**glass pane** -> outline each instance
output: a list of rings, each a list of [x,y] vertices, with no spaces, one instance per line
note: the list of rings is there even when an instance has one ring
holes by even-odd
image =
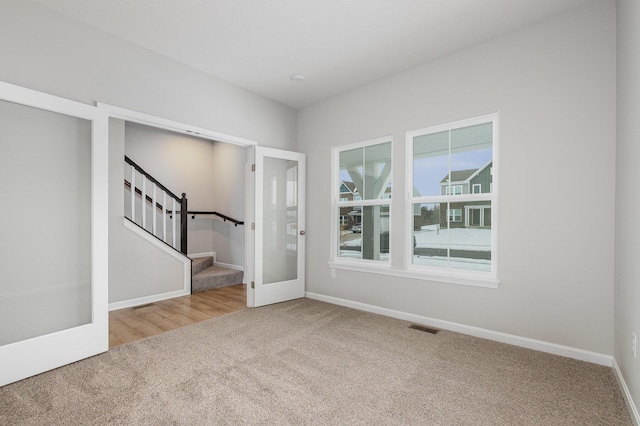
[[[413,260],[413,264],[444,267],[448,267],[448,250],[449,246],[448,231],[448,224],[446,214],[446,203],[442,208],[440,203],[428,203],[424,204],[413,204],[413,211],[414,222],[413,243],[414,251]]]
[[[492,179],[491,172],[493,135],[491,122],[480,124],[451,130],[451,156],[450,161],[451,172],[449,184],[452,190],[448,195],[476,193],[490,193]]]
[[[339,201],[350,201],[380,199],[386,199],[391,198],[391,141],[360,148],[340,152],[339,191]]]
[[[364,199],[368,200],[375,199],[391,198],[391,142],[388,142],[365,147],[364,168],[365,175],[364,182]]]
[[[388,261],[390,244],[389,225],[389,206],[358,206],[346,208],[339,208],[339,216],[341,220],[338,231],[339,235],[338,256],[346,258]]]
[[[414,224],[413,241],[414,247],[413,264],[461,269],[485,271],[491,271],[491,203],[487,201],[480,202],[440,203],[413,204]]]
[[[451,203],[452,208],[460,209],[462,213],[462,220],[456,223],[450,222],[450,268],[485,271],[491,271],[491,203],[487,201],[480,202]]]
[[[433,196],[445,194],[449,173],[449,131],[445,131],[415,137],[413,141],[413,196]]]
[[[339,189],[340,199],[343,201],[361,200],[363,192],[363,182],[362,178],[363,168],[363,160],[364,152],[363,148],[356,149],[340,152],[339,159],[340,163],[339,178]]]
[[[492,191],[492,163],[493,123],[490,122],[441,132],[417,136],[413,140],[414,181],[413,196],[459,195],[473,193],[488,193]]]
[[[0,243],[0,346],[90,323],[92,319],[91,262],[91,122],[85,120],[0,100],[0,194],[11,194],[11,205],[16,208],[2,210],[0,222],[4,224]]]
[[[264,226],[263,235],[263,283],[266,284],[297,279],[298,273],[298,249],[297,245],[298,237],[298,165],[296,161],[265,157],[263,180],[264,184],[263,205]]]

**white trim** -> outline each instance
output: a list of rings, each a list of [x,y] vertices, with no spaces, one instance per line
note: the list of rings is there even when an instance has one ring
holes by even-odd
[[[222,267],[228,269],[236,270],[240,271],[244,271],[244,267],[240,265],[231,264],[222,262],[214,262],[214,266],[217,266]]]
[[[152,115],[131,110],[115,106],[100,102],[97,102],[97,108],[107,111],[110,117],[118,118],[124,120],[154,127],[184,134],[242,146],[256,146],[257,142],[247,139],[179,122]]]
[[[352,308],[402,320],[469,335],[494,341],[552,354],[571,358],[604,366],[611,367],[613,360],[612,356],[548,342],[485,329],[404,312],[330,296],[310,292],[306,292],[305,297],[333,304]]]
[[[500,281],[493,277],[488,275],[484,277],[477,272],[470,276],[465,274],[466,270],[456,270],[457,274],[450,273],[446,274],[439,273],[441,268],[433,268],[429,272],[425,266],[419,270],[406,269],[392,269],[388,262],[370,260],[348,259],[341,258],[340,261],[333,261],[328,263],[330,268],[337,269],[350,270],[360,272],[406,278],[442,283],[465,285],[469,286],[489,288],[498,288]]]
[[[203,253],[198,253],[188,254],[188,257],[192,259],[207,257],[213,257],[213,260],[215,264],[216,256],[216,252],[201,252]]]
[[[389,175],[382,189],[385,190],[393,174],[394,165],[393,144],[393,134],[389,134],[378,137],[340,146],[332,146],[331,151],[331,210],[330,222],[332,231],[330,241],[330,256],[331,262],[335,262],[339,264],[345,258],[339,256],[340,252],[338,237],[339,232],[334,232],[340,229],[340,209],[350,207],[381,206],[387,206],[389,210],[388,221],[390,239],[389,242],[389,260],[351,259],[349,260],[356,263],[356,268],[361,268],[367,272],[368,268],[366,265],[370,265],[375,264],[374,268],[379,265],[383,268],[388,268],[392,260],[391,246],[392,244],[391,239],[393,235],[391,215],[392,207],[392,199],[390,195],[388,198],[379,198],[363,200],[361,196],[357,200],[354,194],[353,201],[340,201],[340,186],[345,183],[340,177],[340,153],[351,150],[361,148],[387,143],[391,143],[390,171]],[[362,223],[355,222],[361,225]]]
[[[488,122],[493,120],[497,117],[498,111],[484,115],[470,118],[427,127],[406,132],[407,136],[412,138],[415,136],[430,134],[452,129],[471,126]]]
[[[392,134],[387,134],[382,136],[364,140],[358,142],[352,143],[345,145],[335,146],[331,149],[342,151],[351,150],[384,143],[388,142],[392,142],[393,136]]]
[[[496,112],[476,117],[405,132],[405,183],[413,189],[405,191],[405,201],[404,256],[403,263],[406,270],[412,274],[418,275],[422,269],[426,275],[424,279],[430,279],[429,276],[436,277],[436,281],[465,284],[461,281],[477,282],[490,282],[492,288],[499,283],[498,274],[498,243],[497,238],[499,223],[498,187],[499,181],[498,171],[499,159],[499,111]],[[491,268],[490,277],[485,278],[487,272],[464,271],[465,280],[458,280],[454,275],[459,275],[462,270],[451,268],[439,268],[437,273],[433,274],[431,270],[435,269],[413,264],[413,218],[414,204],[437,203],[457,203],[468,201],[489,201],[492,209],[491,225]],[[492,131],[492,159],[486,162],[479,170],[484,169],[489,163],[493,163],[492,167],[493,175],[492,189],[491,193],[453,195],[423,196],[414,196],[413,173],[413,140],[416,136],[420,136],[489,122],[493,122]],[[450,274],[453,279],[447,279]],[[477,279],[472,278],[477,275]]]
[[[102,117],[103,113],[97,111],[95,107],[85,104],[33,90],[0,81],[0,99],[11,102],[36,108],[93,121],[94,120]]]
[[[179,295],[190,294],[191,290],[191,259],[171,248],[165,243],[160,240],[124,217],[124,227],[128,229],[158,248],[183,263],[183,289],[175,291],[178,292],[187,292]]]
[[[615,358],[613,358],[613,363],[612,367],[616,378],[620,387],[626,404],[634,425],[639,426],[640,424],[640,415],[637,407],[632,397],[628,387],[624,379],[623,375]]]
[[[109,304],[109,311],[112,311],[127,308],[143,305],[155,302],[188,295],[189,295],[191,291],[179,290],[177,291],[169,292],[165,293],[142,297],[123,301],[115,302]]]
[[[255,307],[255,290],[251,287],[250,283],[255,280],[255,230],[253,225],[255,224],[255,189],[256,183],[255,170],[256,148],[253,146],[247,148],[247,157],[245,167],[245,267],[244,280],[248,284],[246,290],[247,300],[246,298],[247,307]]]

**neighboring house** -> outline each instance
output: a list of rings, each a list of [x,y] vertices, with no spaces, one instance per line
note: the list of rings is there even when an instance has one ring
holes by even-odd
[[[343,230],[347,230],[351,229],[355,232],[361,232],[362,220],[362,206],[351,206],[349,207],[340,207],[340,224],[343,225]],[[339,201],[343,202],[348,201],[357,201],[362,199],[360,194],[355,184],[349,181],[342,181],[340,186]],[[381,229],[384,231],[388,231],[388,209],[382,209],[381,214]],[[385,189],[385,192],[382,198],[391,199],[391,188],[390,186]]]
[[[489,193],[493,191],[492,174],[492,159],[480,168],[454,171],[452,171],[440,181],[441,188],[441,195],[459,195]],[[447,227],[447,221],[450,228],[472,227],[481,228],[491,226],[491,205],[486,201],[466,201],[462,202],[450,203],[448,208],[444,208],[440,209],[440,227]]]
[[[361,207],[342,207],[340,210],[340,223],[346,231],[356,225],[361,225]],[[349,201],[360,200],[361,197],[354,183],[347,181],[342,181],[340,187],[339,201]]]

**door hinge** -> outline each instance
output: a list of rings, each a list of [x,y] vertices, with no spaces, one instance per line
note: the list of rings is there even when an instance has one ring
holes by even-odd
[[[255,230],[255,223],[251,223],[251,230]]]
[[[251,171],[254,172],[255,172],[255,163],[251,165]]]
[[[253,281],[251,281],[251,288],[254,289],[255,289],[255,282]]]

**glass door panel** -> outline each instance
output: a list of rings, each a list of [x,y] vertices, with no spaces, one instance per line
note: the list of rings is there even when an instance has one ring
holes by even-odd
[[[0,82],[0,193],[5,195],[5,208],[1,209],[0,268],[0,366],[0,386],[108,350],[107,273],[107,215],[108,179],[107,116],[96,108]]]

